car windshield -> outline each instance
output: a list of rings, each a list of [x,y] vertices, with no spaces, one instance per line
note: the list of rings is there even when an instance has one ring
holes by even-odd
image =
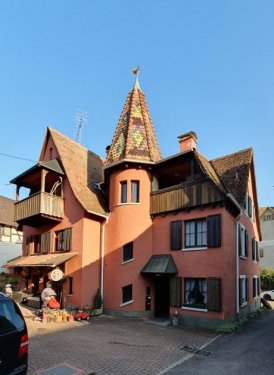
[[[16,307],[13,301],[9,300],[3,300],[5,301],[0,301],[0,334],[3,333],[16,330],[21,329],[24,327],[24,322],[20,314],[18,307]]]

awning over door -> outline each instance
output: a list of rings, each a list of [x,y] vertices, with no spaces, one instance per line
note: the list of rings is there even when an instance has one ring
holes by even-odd
[[[67,252],[69,253],[55,254],[51,254],[33,255],[29,256],[21,257],[11,260],[2,266],[7,268],[14,267],[55,267],[69,260],[78,255],[78,253],[76,252]]]
[[[170,274],[170,275],[179,273],[176,265],[173,259],[172,255],[166,254],[163,255],[153,255],[146,264],[141,271],[142,274]]]

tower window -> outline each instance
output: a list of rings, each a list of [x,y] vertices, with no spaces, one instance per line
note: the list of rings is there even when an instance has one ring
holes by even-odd
[[[121,203],[126,203],[127,201],[127,181],[122,181],[121,184]]]
[[[136,203],[140,202],[139,201],[139,181],[131,181],[131,202]]]

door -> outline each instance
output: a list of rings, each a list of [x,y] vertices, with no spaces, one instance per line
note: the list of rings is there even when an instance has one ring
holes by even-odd
[[[169,318],[170,298],[170,280],[168,277],[160,276],[155,278],[155,317],[162,318]]]

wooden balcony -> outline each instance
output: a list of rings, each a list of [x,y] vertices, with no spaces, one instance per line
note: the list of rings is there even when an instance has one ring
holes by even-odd
[[[36,227],[46,222],[53,221],[60,221],[64,216],[64,201],[62,197],[54,195],[44,192],[40,192],[20,201],[15,203],[15,221],[20,223]]]
[[[183,186],[182,185],[174,187],[167,188],[151,193],[150,210],[150,214],[154,215],[171,211],[193,207],[218,202],[224,200],[224,196],[208,181],[204,181],[199,183]]]

